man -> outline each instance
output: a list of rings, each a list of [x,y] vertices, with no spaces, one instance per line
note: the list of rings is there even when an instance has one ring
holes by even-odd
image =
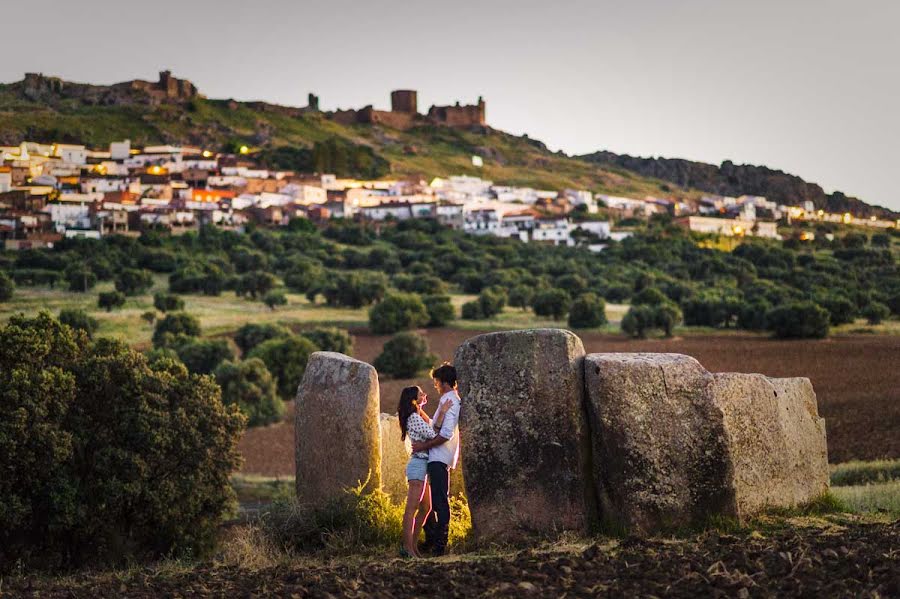
[[[451,516],[449,502],[449,470],[456,467],[459,453],[459,437],[458,423],[461,401],[457,391],[457,370],[447,362],[431,371],[435,389],[441,394],[438,410],[447,402],[451,403],[437,436],[433,440],[412,444],[413,451],[428,451],[427,472],[431,490],[431,500],[434,517],[429,519],[424,528],[426,537],[424,549],[430,550],[433,556],[443,555],[446,550]]]

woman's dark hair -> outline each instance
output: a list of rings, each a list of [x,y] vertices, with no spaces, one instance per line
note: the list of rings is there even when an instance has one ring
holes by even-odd
[[[411,386],[404,388],[401,392],[397,411],[401,429],[401,441],[405,441],[407,434],[407,421],[410,415],[418,411],[415,403],[418,398],[419,390],[419,386]]]
[[[437,380],[442,383],[446,384],[452,388],[455,388],[457,384],[457,372],[454,366],[446,362],[440,366],[432,370],[431,373],[432,378]]]

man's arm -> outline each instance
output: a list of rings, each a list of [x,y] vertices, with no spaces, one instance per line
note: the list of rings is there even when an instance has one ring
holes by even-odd
[[[433,447],[446,443],[450,439],[439,435],[434,438],[428,441],[420,442],[416,442],[412,443],[412,450],[415,452],[425,451]]]
[[[452,437],[458,421],[460,406],[458,402],[451,402],[453,403],[445,415],[441,430],[435,438],[429,441],[421,443],[412,443],[412,449],[417,452],[423,451],[447,442]]]

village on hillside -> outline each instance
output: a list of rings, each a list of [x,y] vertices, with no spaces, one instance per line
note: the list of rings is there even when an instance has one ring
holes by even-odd
[[[240,230],[249,223],[279,227],[299,218],[319,223],[336,217],[374,223],[426,218],[472,234],[516,238],[527,243],[581,246],[600,252],[610,240],[620,240],[630,235],[629,226],[656,214],[669,213],[677,224],[694,232],[729,237],[753,236],[779,239],[778,222],[827,222],[884,229],[897,228],[900,222],[822,212],[809,202],[796,206],[779,205],[760,196],[705,196],[696,204],[655,197],[634,198],[610,196],[577,189],[545,190],[505,185],[473,176],[434,177],[429,180],[364,180],[341,178],[328,174],[268,170],[257,163],[252,149],[245,146],[232,155],[201,148],[166,145],[135,147],[127,139],[104,148],[90,148],[79,144],[22,142],[17,146],[0,146],[0,237],[7,249],[51,247],[62,238],[97,238],[111,234],[137,235],[143,229],[163,227],[176,234],[210,224]],[[812,229],[801,232],[801,240],[811,240],[816,233]],[[472,156],[473,167],[481,166],[483,158]]]

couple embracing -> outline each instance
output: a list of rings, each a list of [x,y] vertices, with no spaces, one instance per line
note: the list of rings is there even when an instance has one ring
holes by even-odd
[[[412,445],[412,453],[406,469],[408,488],[406,507],[403,520],[403,537],[400,551],[401,557],[422,557],[422,551],[427,551],[433,556],[443,555],[446,550],[451,515],[449,501],[449,471],[457,466],[460,437],[458,427],[461,400],[457,390],[457,376],[455,367],[446,363],[431,371],[434,386],[440,395],[439,405],[432,420],[423,410],[428,398],[419,386],[406,387],[401,393],[398,409],[402,441],[408,436]],[[425,531],[425,541],[421,549],[416,545],[421,530]]]

